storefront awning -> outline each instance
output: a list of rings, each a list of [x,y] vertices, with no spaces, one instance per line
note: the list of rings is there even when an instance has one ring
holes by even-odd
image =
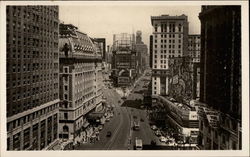
[[[104,114],[104,112],[93,112],[95,113],[90,113],[88,116],[88,118],[93,119],[101,118]]]

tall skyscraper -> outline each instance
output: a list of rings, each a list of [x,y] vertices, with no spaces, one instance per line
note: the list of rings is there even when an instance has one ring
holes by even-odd
[[[216,127],[213,126],[214,120],[207,119],[206,117],[209,117],[209,112],[205,117],[201,118],[200,132],[201,140],[200,145],[205,149],[241,149],[241,117],[242,113],[241,106],[242,105],[241,100],[241,6],[202,6],[202,10],[199,16],[201,23],[201,64],[200,73],[201,77],[200,84],[200,101],[206,104],[207,107],[217,111],[218,121]]]
[[[169,58],[187,56],[188,51],[188,23],[186,15],[176,16],[163,15],[159,16],[151,16],[151,23],[153,27],[153,47],[152,52],[153,50],[152,61],[152,96],[163,95],[168,95],[169,73]]]
[[[58,138],[58,117],[59,95],[59,68],[58,45],[58,6],[7,6],[6,14],[7,18],[7,70],[7,150],[39,150],[43,149]]]

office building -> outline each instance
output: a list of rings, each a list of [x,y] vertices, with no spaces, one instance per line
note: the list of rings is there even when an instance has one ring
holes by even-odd
[[[204,149],[241,149],[241,115],[242,117],[241,100],[241,6],[203,6],[199,16],[201,23],[201,42],[200,79],[200,101],[205,104],[206,108],[213,110],[218,114],[212,114],[209,112],[203,116],[201,114],[200,129],[200,146]]]
[[[107,56],[106,52],[107,54],[106,49],[106,39],[104,38],[94,38],[94,40],[99,46],[101,53],[101,54],[103,58],[102,57],[103,61],[103,62],[107,62]]]
[[[59,96],[59,68],[58,45],[58,6],[7,6],[6,11],[6,18],[7,53],[7,124],[7,150],[40,150],[44,149],[58,139],[58,118]]]
[[[188,23],[186,15],[176,16],[163,15],[159,16],[151,16],[151,23],[153,27],[153,32],[152,65],[152,96],[164,95],[168,95],[169,91],[168,92],[169,76],[169,58],[187,56],[188,54]]]

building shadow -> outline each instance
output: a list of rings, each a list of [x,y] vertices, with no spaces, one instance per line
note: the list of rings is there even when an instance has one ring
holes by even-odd
[[[141,99],[137,99],[135,100],[126,100],[122,103],[121,107],[129,107],[138,109],[142,109],[140,107],[142,104],[142,100]]]

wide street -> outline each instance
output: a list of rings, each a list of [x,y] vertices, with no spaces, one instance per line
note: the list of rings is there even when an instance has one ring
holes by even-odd
[[[110,105],[114,105],[114,115],[109,122],[104,123],[104,128],[100,132],[100,140],[93,143],[88,143],[82,144],[74,149],[81,150],[123,150],[134,149],[135,141],[135,137],[142,139],[144,145],[150,145],[151,140],[155,140],[157,143],[157,145],[160,145],[159,139],[154,134],[150,127],[145,110],[140,108],[143,97],[143,90],[147,90],[143,88],[144,84],[143,78],[144,80],[147,76],[143,76],[137,80],[135,84],[134,88],[128,95],[127,99],[123,100],[120,98],[124,95],[119,95],[114,88],[104,88],[104,95],[107,99],[106,102]],[[134,121],[139,121],[140,129],[136,131],[132,129]],[[108,131],[111,131],[112,134],[110,138],[106,136]],[[146,78],[149,79],[149,77]]]
[[[108,105],[114,105],[114,114],[113,118],[111,118],[109,122],[104,123],[104,127],[100,132],[100,140],[95,142],[96,143],[90,143],[82,144],[76,148],[74,149],[83,150],[106,150],[110,149],[121,150],[125,150],[127,149],[127,145],[129,133],[130,122],[128,113],[125,107],[121,107],[122,100],[121,99],[121,95],[118,94],[114,88],[110,88],[112,89],[106,87],[104,90],[104,95],[107,99],[106,101]],[[110,138],[106,136],[108,131],[111,131],[112,134]]]

